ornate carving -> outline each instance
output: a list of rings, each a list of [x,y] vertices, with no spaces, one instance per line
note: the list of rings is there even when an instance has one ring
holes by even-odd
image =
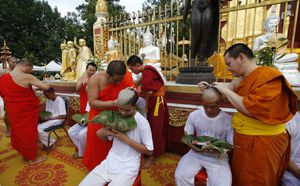
[[[69,108],[70,108],[76,112],[79,112],[80,110],[80,105],[79,98],[77,97],[69,97]]]
[[[39,94],[36,94],[38,98],[40,101],[40,105],[43,105],[46,101],[47,100],[45,96],[41,93],[37,93]]]
[[[175,127],[183,127],[185,124],[188,117],[188,116],[192,110],[183,109],[175,108],[169,108],[169,125]]]
[[[99,14],[108,15],[108,13],[107,4],[105,0],[98,0],[96,6],[96,14]]]

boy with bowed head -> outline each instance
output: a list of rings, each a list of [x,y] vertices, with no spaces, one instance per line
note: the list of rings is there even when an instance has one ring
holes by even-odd
[[[209,136],[221,140],[226,141],[232,144],[233,139],[233,130],[231,127],[231,116],[220,109],[221,95],[214,87],[209,87],[203,90],[203,108],[193,111],[189,116],[184,129],[185,133],[189,135],[192,135],[196,133],[197,136]],[[227,156],[223,158],[217,159],[214,155],[210,155],[207,153],[198,153],[191,149],[188,153],[183,156],[179,162],[175,172],[175,180],[177,186],[190,186],[194,185],[194,178],[197,173],[203,168],[205,168],[208,175],[207,185],[210,186],[218,185],[219,186],[231,186],[232,180],[231,172]]]
[[[138,95],[132,88],[126,88],[119,93],[117,101],[119,111],[123,117],[134,117],[137,124],[135,128],[123,133],[108,127],[102,128],[97,131],[97,136],[103,140],[112,140],[113,144],[106,159],[102,161],[99,165],[88,174],[80,184],[80,186],[99,185],[105,185],[108,183],[112,186],[117,186],[121,185],[126,186],[132,185],[139,172],[141,158],[141,154],[151,155],[153,150],[153,145],[151,131],[148,121],[140,113],[136,111],[136,103],[138,99]]]

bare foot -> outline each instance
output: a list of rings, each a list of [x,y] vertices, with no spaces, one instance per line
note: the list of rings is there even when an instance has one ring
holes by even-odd
[[[75,159],[79,159],[83,157],[81,156],[79,156],[78,152],[76,152],[71,156]]]
[[[149,169],[153,164],[155,160],[155,157],[154,156],[150,156],[148,159],[143,162],[142,170],[143,169]]]
[[[45,156],[38,156],[38,158],[37,156],[35,160],[28,160],[29,165],[32,165],[43,162],[47,160],[47,157]]]

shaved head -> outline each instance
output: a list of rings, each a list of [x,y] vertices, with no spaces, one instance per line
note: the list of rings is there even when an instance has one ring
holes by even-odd
[[[221,99],[221,95],[219,91],[215,88],[211,87],[210,88],[204,89],[202,98],[204,102],[205,101],[210,102],[220,103]]]

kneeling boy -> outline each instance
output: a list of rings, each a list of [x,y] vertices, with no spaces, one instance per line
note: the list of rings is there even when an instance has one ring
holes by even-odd
[[[126,88],[121,91],[118,96],[118,103],[119,111],[123,117],[129,117],[133,116],[137,124],[135,128],[125,133],[120,132],[114,129],[107,128],[102,128],[97,131],[97,136],[104,140],[113,140],[113,144],[106,159],[103,161],[88,174],[80,184],[80,186],[97,185],[104,185],[108,183],[112,186],[120,186],[118,185],[128,186],[132,185],[139,172],[141,159],[141,154],[151,155],[153,151],[153,144],[151,130],[148,121],[140,113],[136,111],[136,103],[138,99],[137,93],[133,89]]]

